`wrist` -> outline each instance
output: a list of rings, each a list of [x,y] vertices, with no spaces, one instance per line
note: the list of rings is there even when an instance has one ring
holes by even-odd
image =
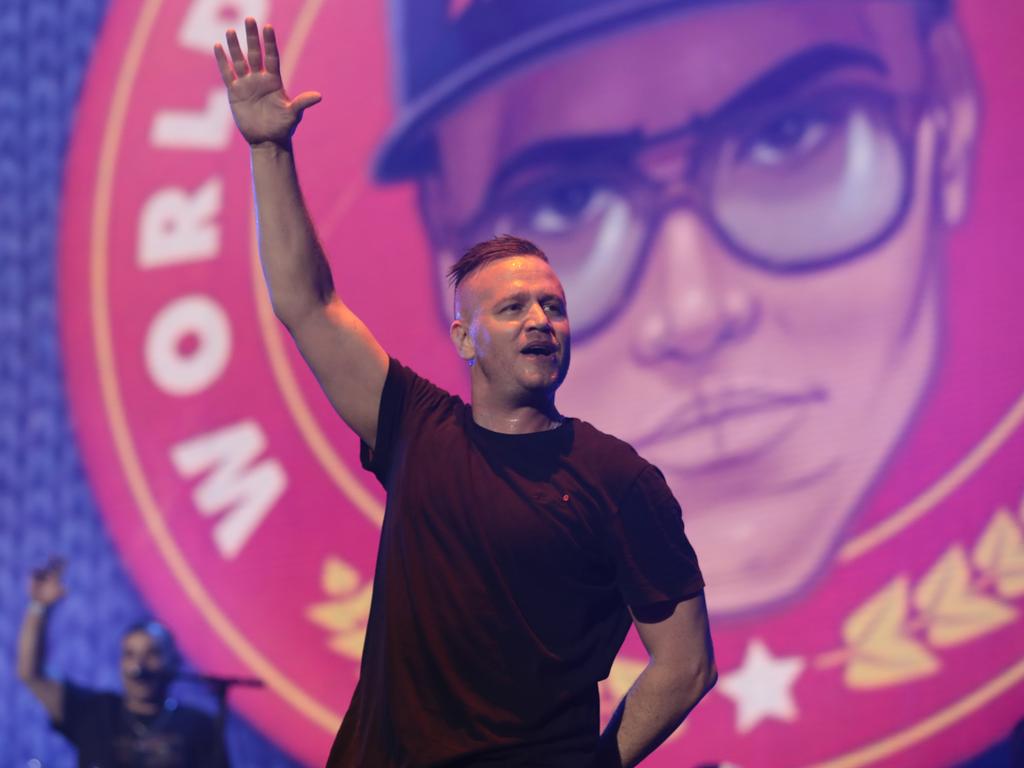
[[[290,138],[286,141],[281,143],[273,141],[263,141],[250,144],[250,150],[253,156],[264,155],[274,157],[292,153],[292,143]]]
[[[28,605],[26,610],[28,614],[40,616],[45,615],[48,611],[50,606],[48,604],[38,600],[31,600]]]

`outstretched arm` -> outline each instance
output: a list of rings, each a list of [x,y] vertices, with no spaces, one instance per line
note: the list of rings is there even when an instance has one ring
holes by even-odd
[[[44,706],[53,721],[59,723],[63,717],[63,684],[46,677],[42,671],[45,654],[46,630],[49,611],[66,593],[60,575],[64,564],[57,560],[51,560],[45,567],[34,571],[31,576],[29,590],[30,602],[25,612],[18,637],[17,656],[17,672],[20,679]]]
[[[618,707],[601,738],[598,768],[628,768],[637,764],[669,736],[714,684],[717,678],[703,592],[675,605],[654,606],[649,612],[633,612],[634,623],[650,657],[650,661]]]
[[[275,314],[291,333],[299,349],[336,411],[367,445],[374,446],[379,405],[388,364],[388,356],[365,325],[337,296],[332,275],[301,193],[293,154],[292,137],[305,109],[321,101],[316,92],[305,92],[291,100],[283,88],[275,32],[269,24],[263,28],[263,47],[255,20],[246,18],[247,53],[243,52],[234,29],[226,33],[227,47],[215,46],[215,54],[239,131],[250,145],[258,224],[260,258]]]

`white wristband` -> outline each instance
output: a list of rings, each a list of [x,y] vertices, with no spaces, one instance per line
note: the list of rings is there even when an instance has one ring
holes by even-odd
[[[35,615],[42,615],[46,613],[48,606],[43,602],[36,600],[32,600],[27,607],[27,613]]]

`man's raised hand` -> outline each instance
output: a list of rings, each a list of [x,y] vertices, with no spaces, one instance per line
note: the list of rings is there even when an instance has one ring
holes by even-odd
[[[375,443],[381,395],[389,366],[389,357],[367,328],[336,294],[331,270],[301,192],[294,154],[290,150],[290,138],[305,109],[321,100],[319,94],[308,91],[291,100],[283,88],[275,34],[270,26],[264,27],[262,51],[259,30],[253,18],[246,18],[247,54],[243,52],[234,31],[227,32],[227,49],[215,45],[216,58],[228,92],[232,113],[242,135],[250,144],[254,195],[257,209],[260,259],[275,315],[284,324],[339,415],[371,448]]]
[[[29,590],[29,597],[34,602],[47,607],[54,605],[65,595],[65,589],[62,579],[64,563],[60,558],[51,558],[44,567],[33,569],[30,577]]]
[[[268,143],[287,145],[301,118],[303,111],[321,100],[320,94],[312,91],[303,92],[292,100],[286,95],[281,77],[279,57],[274,29],[268,24],[264,26],[262,48],[257,23],[251,16],[245,19],[247,53],[243,53],[236,31],[232,29],[226,33],[227,51],[219,43],[214,46],[214,52],[228,95],[234,119],[243,137],[252,146]]]

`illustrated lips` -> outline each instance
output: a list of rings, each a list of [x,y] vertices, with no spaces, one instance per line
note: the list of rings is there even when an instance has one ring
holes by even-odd
[[[798,411],[801,406],[826,400],[826,393],[816,388],[797,390],[778,390],[769,388],[751,387],[734,388],[728,387],[714,392],[704,392],[693,397],[681,406],[666,415],[657,429],[636,441],[637,446],[648,445],[704,427],[713,426],[736,417],[771,411]]]

